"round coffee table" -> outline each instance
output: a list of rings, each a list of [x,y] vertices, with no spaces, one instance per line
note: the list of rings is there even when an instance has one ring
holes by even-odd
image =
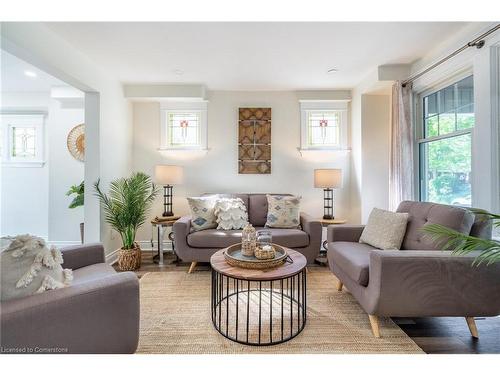
[[[286,250],[291,260],[278,267],[262,270],[247,269],[231,266],[225,261],[224,254],[225,248],[212,255],[210,262],[212,267],[211,298],[211,307],[212,321],[216,330],[225,337],[233,341],[243,344],[260,346],[280,344],[293,338],[302,331],[306,323],[307,290],[306,271],[307,262],[305,257],[298,252],[287,248]]]

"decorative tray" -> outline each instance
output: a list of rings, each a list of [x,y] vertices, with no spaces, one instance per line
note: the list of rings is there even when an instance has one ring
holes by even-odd
[[[224,256],[227,263],[232,266],[250,269],[264,269],[276,267],[281,265],[287,261],[291,261],[285,249],[279,245],[273,244],[272,245],[274,248],[276,253],[275,258],[271,259],[263,259],[265,260],[258,259],[254,256],[246,256],[241,253],[241,244],[239,243],[226,248],[224,252]]]

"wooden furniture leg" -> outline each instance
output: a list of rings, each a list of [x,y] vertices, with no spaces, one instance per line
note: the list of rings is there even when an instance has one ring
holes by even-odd
[[[337,291],[342,291],[343,287],[343,283],[339,280],[337,282]]]
[[[378,317],[373,315],[369,315],[368,314],[371,326],[371,327],[373,334],[376,338],[380,338],[379,321]]]
[[[474,319],[474,317],[465,317],[469,329],[472,336],[472,337],[477,338],[479,338],[478,332]]]
[[[192,262],[189,268],[188,272],[189,274],[193,273],[196,267],[197,263],[198,262]]]

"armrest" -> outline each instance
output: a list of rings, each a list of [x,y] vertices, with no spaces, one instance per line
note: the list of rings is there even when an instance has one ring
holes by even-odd
[[[105,257],[103,245],[99,243],[95,243],[93,244],[77,245],[68,247],[61,249],[62,254],[63,258],[63,268],[76,269],[84,267],[90,265],[98,263],[105,263]]]
[[[472,253],[464,256],[456,256],[447,251],[403,250],[375,250],[370,253],[370,275],[369,288],[374,290],[379,295],[378,308],[380,313],[394,314],[398,310],[397,316],[490,316],[500,314],[500,263],[489,265],[471,266],[476,254]]]
[[[2,302],[1,327],[2,332],[1,343],[2,347],[16,348],[60,348],[62,352],[85,353],[133,353],[137,347],[139,327],[139,284],[137,276],[131,272],[123,272],[64,288],[37,294],[29,297]]]
[[[328,243],[336,241],[358,242],[365,226],[363,225],[348,225],[342,224],[344,225],[331,225],[327,227],[327,239]]]
[[[310,235],[314,235],[315,236],[319,235],[321,239],[322,230],[322,226],[320,221],[307,214],[302,212],[301,214],[300,212],[300,223],[303,230],[304,231]]]
[[[191,227],[191,217],[189,216],[184,216],[180,218],[173,224],[173,229],[176,239],[178,236],[185,237],[190,233]]]

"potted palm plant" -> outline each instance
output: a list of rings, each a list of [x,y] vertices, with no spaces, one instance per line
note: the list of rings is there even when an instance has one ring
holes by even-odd
[[[100,181],[98,181],[94,184],[95,190],[105,214],[105,220],[120,234],[122,242],[122,246],[119,250],[118,261],[118,266],[121,271],[134,270],[140,267],[141,261],[141,251],[139,246],[135,241],[137,231],[144,223],[146,219],[146,215],[158,192],[157,188],[149,176],[141,172],[137,172],[132,174],[129,178],[121,178],[111,182],[108,195],[102,192],[99,185]]]
[[[473,252],[479,252],[475,258],[473,265],[478,266],[483,263],[489,265],[500,261],[500,241],[493,239],[484,239],[467,235],[438,224],[429,224],[422,228],[426,235],[433,240],[442,244],[444,249],[451,250],[454,255],[464,255]],[[491,213],[484,210],[476,209],[470,209],[474,214],[481,215],[482,220],[491,220],[493,228],[500,228],[500,215]]]
[[[79,185],[75,185],[71,186],[69,190],[67,191],[66,196],[70,196],[74,194],[75,196],[68,207],[68,208],[72,209],[83,206],[84,204],[84,181],[82,181]],[[84,240],[84,223],[80,223],[80,229],[81,241],[83,244]]]

